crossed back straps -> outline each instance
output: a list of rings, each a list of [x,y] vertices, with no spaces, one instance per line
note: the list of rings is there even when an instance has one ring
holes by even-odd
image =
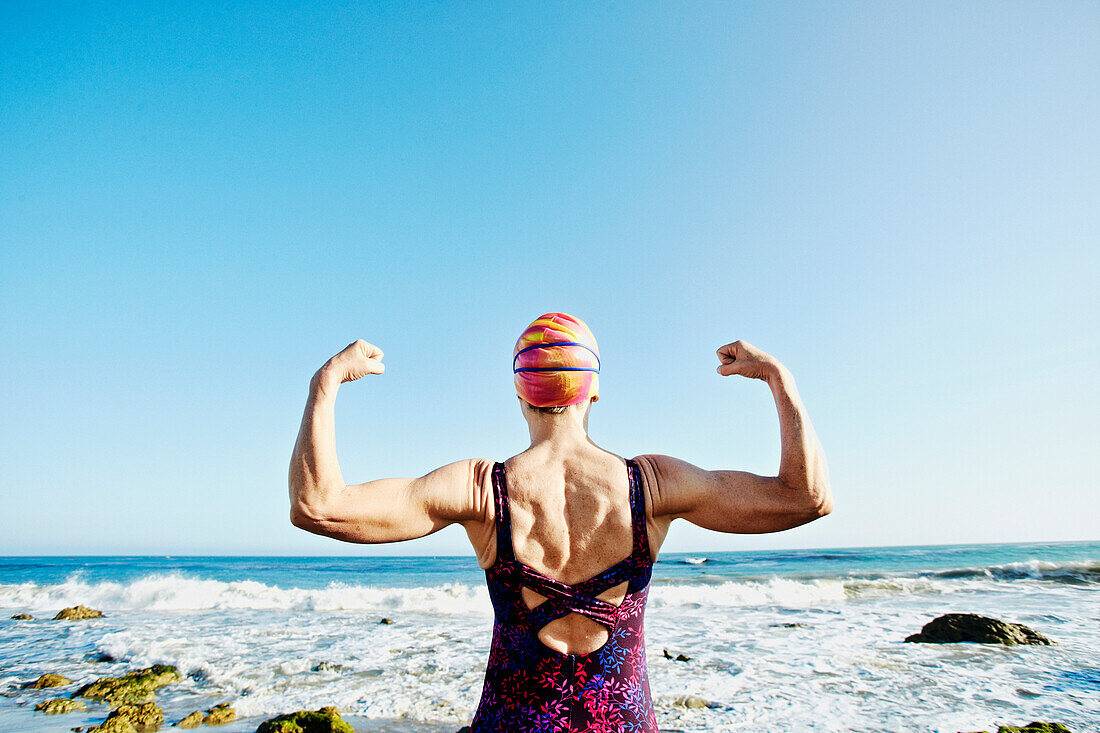
[[[530,625],[536,632],[548,623],[571,613],[579,613],[611,629],[615,627],[622,607],[597,598],[599,594],[625,581],[630,581],[627,593],[635,592],[647,585],[652,564],[647,535],[644,496],[639,468],[634,460],[626,459],[628,473],[632,531],[632,552],[628,557],[589,579],[573,584],[566,584],[542,574],[516,559],[512,540],[511,521],[504,464],[500,462],[495,463],[492,474],[496,512],[496,530],[498,561],[508,565],[512,571],[506,574],[515,593],[519,593],[522,586],[547,597],[546,601],[528,611]]]

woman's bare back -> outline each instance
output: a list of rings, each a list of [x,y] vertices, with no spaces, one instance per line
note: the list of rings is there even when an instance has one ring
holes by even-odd
[[[632,550],[632,532],[627,467],[624,459],[591,443],[563,453],[540,445],[504,461],[515,558],[540,573],[570,586],[587,580],[628,557]],[[545,625],[539,633],[541,642],[563,654],[585,654],[602,646],[608,637],[608,629],[581,614],[572,613]],[[598,594],[599,598],[617,606],[625,598],[628,583],[624,582]],[[547,599],[525,586],[521,592],[524,603],[532,609]],[[489,568],[496,560],[494,532],[492,552],[483,554]]]

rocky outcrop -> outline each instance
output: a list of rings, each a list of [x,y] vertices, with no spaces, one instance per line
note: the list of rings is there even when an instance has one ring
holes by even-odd
[[[204,712],[198,711],[193,712],[173,725],[182,728],[195,728],[201,725],[218,726],[234,721],[236,717],[236,713],[229,703],[222,703]]]
[[[72,680],[58,674],[43,674],[36,681],[26,684],[25,686],[32,689],[47,689],[72,684]]]
[[[54,620],[82,620],[100,618],[104,618],[104,614],[97,610],[81,605],[65,608],[54,617]]]
[[[164,722],[163,710],[153,702],[147,702],[136,705],[123,705],[112,711],[105,722],[98,727],[90,729],[91,731],[110,730],[119,727],[120,723],[112,723],[113,720],[121,720],[140,733],[147,731],[156,731],[160,724]],[[108,725],[115,726],[111,728],[102,727]]]
[[[126,704],[136,704],[151,701],[155,690],[180,680],[181,676],[174,666],[166,665],[154,665],[152,666],[131,672],[120,678],[102,678],[79,689],[73,696],[91,699],[103,700],[113,707]]]
[[[110,718],[103,723],[97,726],[87,728],[87,733],[139,733],[137,729],[126,719],[122,718]]]
[[[1033,722],[1025,726],[1020,727],[1012,726],[999,726],[996,733],[1072,733],[1071,729],[1059,723],[1041,722]],[[973,733],[988,733],[988,731],[979,731]]]
[[[1021,624],[1004,622],[999,620],[974,614],[951,613],[939,617],[924,625],[920,633],[908,636],[904,641],[922,643],[951,643],[968,642],[988,644],[1021,645],[1051,645],[1055,643],[1047,637]]]
[[[25,613],[18,613],[11,616],[11,620],[33,620],[33,616],[29,614]]]
[[[674,655],[667,650],[668,649],[663,649],[663,654],[664,658],[677,661],[683,662],[687,662],[691,660],[691,658],[681,653]]]
[[[216,726],[225,724],[236,720],[236,713],[229,703],[222,703],[206,711],[206,715],[204,719],[204,724],[211,726]]]
[[[271,719],[261,724],[255,733],[355,733],[353,728],[341,718],[335,707],[324,707],[317,711],[300,711]]]
[[[38,712],[42,712],[46,714],[61,714],[85,710],[86,706],[83,700],[75,700],[63,698],[56,698],[36,705],[34,709]]]
[[[377,623],[384,625],[389,625],[394,623],[393,620],[386,617],[384,617]]]
[[[176,727],[187,729],[197,728],[202,725],[205,717],[203,712],[199,711],[194,711],[179,721],[173,724]]]

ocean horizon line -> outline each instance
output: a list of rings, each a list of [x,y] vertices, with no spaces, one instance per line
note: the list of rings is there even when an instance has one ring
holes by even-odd
[[[271,558],[304,559],[327,558],[354,559],[410,559],[473,558],[472,549],[470,553],[370,554],[328,554],[324,553],[304,554],[260,553],[161,553],[157,552],[135,553],[32,553],[0,554],[0,559],[15,558],[54,558],[58,559],[81,558]],[[986,547],[1036,545],[1065,545],[1100,543],[1100,539],[1075,539],[1071,540],[1039,540],[988,542],[972,542],[882,545],[857,545],[843,546],[721,550],[707,549],[662,550],[660,555],[692,555],[765,554],[789,552],[818,552],[918,549],[952,547]]]

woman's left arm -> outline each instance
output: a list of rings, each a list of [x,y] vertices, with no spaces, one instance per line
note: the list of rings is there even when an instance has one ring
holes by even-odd
[[[381,374],[384,370],[381,349],[359,339],[331,359],[314,375],[289,470],[290,516],[293,525],[311,532],[350,542],[365,543],[395,542],[424,536],[451,524],[484,521],[484,498],[479,496],[484,461],[466,460],[449,464],[419,478],[390,478],[354,485],[345,484],[336,455],[334,406],[339,384],[357,379],[367,374]]]

